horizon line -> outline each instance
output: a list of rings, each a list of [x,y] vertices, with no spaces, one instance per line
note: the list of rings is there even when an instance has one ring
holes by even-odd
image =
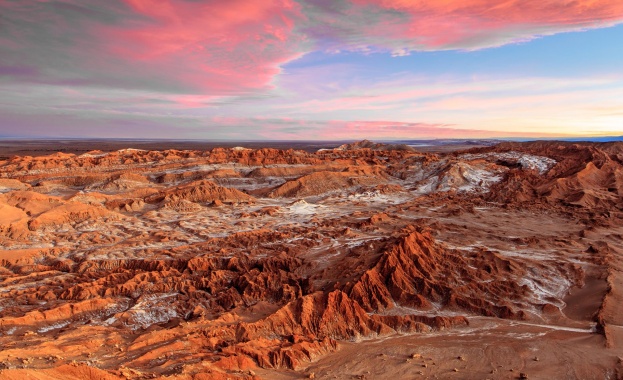
[[[13,136],[0,136],[0,141],[4,141],[17,140],[22,141],[29,140],[38,141],[45,140],[54,141],[73,140],[84,141],[95,140],[118,141],[167,141],[190,142],[249,142],[253,143],[260,142],[352,142],[368,140],[370,141],[385,142],[422,141],[484,141],[489,140],[512,141],[554,141],[558,140],[563,141],[567,141],[571,140],[578,141],[597,139],[623,139],[623,134],[619,135],[584,135],[580,136],[576,135],[549,137],[499,137],[495,136],[487,137],[437,137],[415,138],[376,139],[370,138],[336,139],[221,139],[199,138],[145,138],[123,137],[51,137]]]

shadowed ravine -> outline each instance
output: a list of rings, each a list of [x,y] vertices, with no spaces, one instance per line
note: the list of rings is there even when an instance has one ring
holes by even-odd
[[[446,378],[467,379],[549,378],[616,379],[623,376],[623,258],[623,143],[509,143],[450,153],[422,153],[408,147],[361,142],[315,153],[297,150],[217,148],[208,151],[144,150],[94,151],[80,155],[59,153],[40,157],[16,156],[0,162],[0,378],[140,378],[167,376],[180,379],[273,378]]]

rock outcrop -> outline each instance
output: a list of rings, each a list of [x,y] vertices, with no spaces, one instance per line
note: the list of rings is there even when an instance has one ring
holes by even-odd
[[[291,377],[355,344],[365,347],[398,337],[439,336],[450,340],[470,334],[486,340],[483,326],[502,326],[509,339],[524,333],[557,345],[569,334],[600,333],[582,337],[582,347],[595,348],[597,343],[615,348],[620,337],[621,263],[623,152],[622,144],[577,144],[553,142],[511,143],[450,153],[424,154],[402,147],[364,141],[314,153],[292,150],[232,148],[197,151],[123,149],[119,151],[10,158],[0,164],[0,378],[146,378],[171,376],[181,379],[265,378],[279,370]],[[408,364],[416,356],[393,356],[387,365]]]
[[[149,196],[144,200],[148,203],[155,203],[163,201],[173,201],[182,200],[203,203],[218,201],[228,203],[247,203],[255,201],[253,197],[235,189],[231,189],[220,186],[208,180],[202,180],[178,186],[168,190]]]

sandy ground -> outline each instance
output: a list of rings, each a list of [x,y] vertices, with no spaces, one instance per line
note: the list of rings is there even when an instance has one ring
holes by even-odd
[[[470,327],[431,334],[406,336],[393,336],[359,342],[344,343],[338,352],[311,365],[304,373],[315,373],[316,378],[339,379],[351,379],[355,378],[374,379],[518,379],[523,372],[530,379],[597,379],[616,378],[615,369],[621,351],[594,349],[605,344],[602,336],[590,332],[590,328],[572,329],[561,326],[514,323],[497,319],[479,318],[470,318]],[[300,373],[284,373],[274,379],[301,379]],[[265,372],[267,377],[274,375]]]

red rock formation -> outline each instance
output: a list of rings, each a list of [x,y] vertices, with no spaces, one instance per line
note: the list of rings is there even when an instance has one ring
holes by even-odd
[[[119,217],[111,213],[103,207],[98,205],[86,205],[79,202],[68,202],[44,212],[29,221],[29,229],[34,230],[47,226],[68,223],[78,223],[83,221],[106,217],[115,219]]]
[[[619,143],[603,144],[582,144],[537,142],[524,144],[510,143],[504,143],[492,148],[481,149],[473,151],[504,152],[516,150],[552,158],[558,163],[544,175],[527,174],[520,171],[512,171],[506,176],[506,180],[491,192],[490,197],[500,200],[507,199],[512,201],[533,202],[546,201],[552,203],[561,203],[594,209],[599,208],[606,209],[612,207],[623,208],[623,162],[620,158],[623,151],[623,144]]]
[[[0,234],[12,239],[23,239],[28,233],[28,222],[29,218],[26,212],[19,208],[11,206],[11,205],[4,203],[0,200]]]
[[[297,151],[237,149],[93,152],[79,156],[60,154],[44,157],[15,157],[0,163],[0,240],[0,346],[0,364],[8,368],[0,376],[27,376],[18,367],[23,366],[40,378],[123,376],[129,378],[175,375],[179,378],[257,378],[254,371],[300,370],[340,348],[341,342],[392,335],[423,333],[466,326],[469,318],[524,319],[585,331],[593,316],[610,345],[618,339],[620,292],[619,223],[623,185],[621,145],[614,144],[513,143],[452,154],[427,155],[366,142],[314,154]],[[587,307],[589,318],[571,320],[574,311],[562,309],[577,297],[599,297]],[[63,359],[20,360],[34,349]],[[328,195],[308,204],[279,198]],[[598,290],[567,296],[586,284]],[[431,179],[436,180],[425,195],[417,189]],[[84,365],[66,366],[74,360],[97,365],[100,371]],[[498,177],[479,183],[480,170]]]
[[[317,172],[301,177],[295,180],[289,181],[269,193],[268,196],[273,198],[282,197],[303,197],[319,195],[332,191],[344,189],[360,185],[370,185],[380,183],[383,179],[372,169],[367,167],[361,169],[349,168],[345,171],[339,172],[331,172],[327,171]]]
[[[210,202],[217,200],[228,203],[246,203],[255,201],[253,197],[235,189],[230,189],[217,185],[213,182],[205,180],[193,182],[175,187],[171,189],[146,197],[145,201],[149,203],[156,203],[165,200],[169,200],[173,201],[180,200],[184,200],[192,202],[199,202],[203,203]]]
[[[69,365],[65,364],[54,368],[36,370],[28,369],[6,369],[2,371],[1,375],[3,379],[10,380],[22,380],[26,378],[34,378],[42,380],[54,380],[58,379],[77,380],[91,379],[106,380],[120,380],[126,377],[117,376],[105,371],[83,364]]]
[[[354,150],[369,149],[375,151],[390,151],[394,150],[399,151],[405,151],[414,152],[415,149],[405,144],[391,144],[375,143],[371,141],[367,140],[358,141],[358,142],[347,144],[343,144],[334,150],[345,150],[349,151]]]

